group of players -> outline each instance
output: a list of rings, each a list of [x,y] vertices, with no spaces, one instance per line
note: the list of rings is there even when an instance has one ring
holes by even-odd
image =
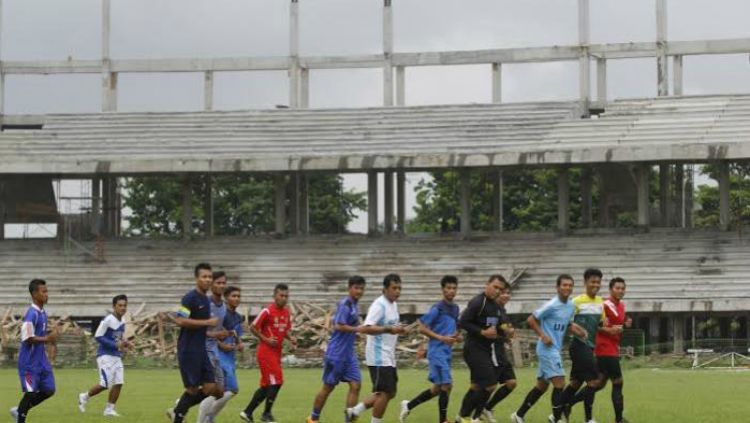
[[[571,299],[574,281],[570,275],[560,275],[556,282],[557,294],[529,316],[527,322],[539,337],[536,350],[539,363],[536,382],[518,410],[509,416],[513,423],[523,423],[525,414],[553,385],[551,423],[568,421],[573,405],[583,401],[586,423],[593,423],[592,408],[596,392],[612,381],[612,401],[617,423],[623,423],[623,380],[619,362],[619,345],[623,328],[631,326],[624,309],[625,280],[616,277],[609,282],[609,298],[604,300],[597,295],[602,283],[602,271],[588,268],[584,274],[585,293]],[[506,345],[516,332],[504,308],[511,298],[511,287],[502,275],[491,275],[483,292],[472,298],[461,314],[454,301],[459,283],[456,276],[445,275],[440,282],[443,298],[418,320],[419,332],[428,337],[429,387],[411,400],[401,401],[399,419],[404,423],[414,407],[438,396],[438,422],[448,422],[447,411],[452,384],[452,346],[464,340],[460,328],[467,333],[462,354],[470,370],[470,386],[462,400],[457,423],[469,423],[484,420],[495,423],[493,408],[513,392],[517,384],[512,365],[506,356]],[[322,383],[306,423],[318,423],[327,398],[340,382],[348,383],[344,422],[355,423],[366,410],[372,408],[371,423],[381,423],[389,402],[396,396],[398,381],[396,353],[397,339],[411,328],[401,324],[397,301],[401,292],[401,280],[398,274],[385,275],[381,295],[371,304],[362,322],[358,304],[364,293],[367,281],[358,275],[348,279],[348,295],[338,303],[324,360]],[[235,368],[235,353],[242,350],[243,318],[237,311],[242,296],[239,287],[227,286],[226,274],[200,262],[194,269],[196,287],[183,297],[178,312],[173,317],[180,329],[177,358],[185,391],[166,413],[172,423],[183,423],[190,408],[198,404],[198,423],[212,422],[239,390]],[[290,287],[280,283],[274,288],[273,300],[254,320],[249,329],[259,341],[256,354],[261,376],[260,385],[239,417],[246,422],[254,423],[254,411],[265,402],[261,423],[275,422],[271,409],[283,384],[282,346],[285,339],[293,350],[297,342],[291,334],[292,323],[287,305]],[[25,423],[29,410],[55,394],[55,380],[43,346],[56,340],[57,330],[48,331],[45,307],[48,297],[45,280],[34,279],[28,284],[33,303],[23,319],[18,368],[24,397],[9,411],[17,423]],[[121,356],[129,347],[122,319],[128,309],[126,295],[113,297],[113,312],[102,320],[94,334],[99,347],[96,355],[100,381],[77,399],[79,410],[84,413],[90,398],[108,389],[110,393],[103,416],[118,417],[115,406],[125,379]],[[365,361],[372,381],[372,394],[360,401],[361,376],[356,348],[358,334],[366,335]],[[561,352],[565,336],[572,335],[570,344],[571,372],[567,387]]]

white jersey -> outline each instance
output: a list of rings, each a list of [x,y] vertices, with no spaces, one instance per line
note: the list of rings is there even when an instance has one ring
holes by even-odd
[[[390,334],[381,334],[379,335],[367,335],[365,360],[367,366],[396,367],[395,349],[396,347],[398,336]],[[373,302],[368,311],[364,324],[366,326],[393,326],[399,324],[400,318],[397,303],[389,301],[382,295]]]

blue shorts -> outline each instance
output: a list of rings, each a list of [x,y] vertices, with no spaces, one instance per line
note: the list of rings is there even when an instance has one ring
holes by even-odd
[[[428,378],[430,382],[436,385],[452,385],[451,364],[451,357],[428,357],[429,367],[429,376]]]
[[[536,378],[548,381],[555,377],[565,377],[565,372],[562,363],[562,359],[560,353],[551,353],[540,355],[538,355],[539,367]]]
[[[357,358],[353,355],[348,358],[340,360],[334,360],[327,358],[324,360],[323,383],[329,386],[335,386],[340,382],[361,382],[361,375]]]
[[[215,376],[213,366],[206,352],[198,353],[178,353],[178,361],[183,382],[184,387],[199,387],[206,383],[215,383]]]
[[[54,392],[56,389],[54,376],[51,369],[19,369],[19,376],[23,393],[42,392]]]
[[[224,391],[230,391],[236,393],[239,391],[238,383],[236,373],[236,368],[234,360],[230,358],[225,358],[224,355],[220,355],[220,366],[223,371],[224,379]]]

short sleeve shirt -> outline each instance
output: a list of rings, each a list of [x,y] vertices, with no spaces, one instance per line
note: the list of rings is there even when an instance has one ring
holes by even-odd
[[[459,314],[459,309],[457,305],[453,303],[449,303],[443,300],[433,305],[428,312],[420,318],[420,322],[426,326],[432,331],[441,336],[452,336],[456,334]],[[452,347],[449,345],[434,339],[429,339],[427,354],[428,359],[445,359],[452,357]]]
[[[19,369],[27,371],[42,370],[42,369],[49,370],[51,366],[46,355],[45,344],[26,342],[33,337],[41,337],[46,336],[47,328],[47,315],[46,311],[35,304],[31,304],[24,317],[21,332],[21,345],[18,358],[18,365]]]
[[[265,343],[261,342],[258,347],[257,354],[270,353],[281,355],[283,344],[283,340],[292,327],[289,311],[287,307],[279,308],[274,302],[266,307],[261,311],[253,322],[253,326],[265,336],[268,337],[274,336],[277,340],[277,344],[273,347]]]
[[[367,335],[365,354],[366,365],[378,367],[396,367],[395,347],[399,336],[385,333],[378,335]],[[369,326],[393,326],[399,324],[400,318],[397,303],[388,301],[382,294],[372,304],[368,310],[364,325]]]
[[[562,302],[557,296],[548,301],[533,313],[534,316],[540,323],[542,331],[552,340],[552,345],[547,346],[540,339],[537,343],[536,349],[537,355],[542,355],[557,354],[562,350],[563,340],[575,312],[575,307],[572,301]]]
[[[177,313],[179,317],[201,320],[207,320],[211,317],[210,310],[210,301],[207,295],[201,293],[196,290],[191,290],[182,299],[180,307]],[[206,351],[206,327],[195,329],[181,328],[178,340],[178,353],[197,353]]]
[[[333,361],[346,359],[355,354],[354,348],[356,340],[356,333],[339,331],[334,329],[327,346],[325,358]],[[333,318],[333,324],[344,325],[354,327],[359,326],[360,320],[358,302],[347,296],[338,303],[336,312]]]
[[[95,339],[103,338],[110,342],[100,342],[97,352],[97,356],[107,355],[121,357],[122,353],[113,345],[122,340],[125,329],[125,323],[118,319],[112,314],[108,314],[100,323],[95,333]]]

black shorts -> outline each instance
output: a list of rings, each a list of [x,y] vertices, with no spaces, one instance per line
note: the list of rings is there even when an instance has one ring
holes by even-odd
[[[493,352],[474,348],[472,349],[464,349],[464,358],[470,370],[470,382],[476,384],[483,388],[489,387],[497,384],[497,380],[496,369],[493,358]]]
[[[382,366],[369,366],[370,377],[371,377],[373,387],[371,392],[381,392],[395,395],[397,391],[398,376],[396,367]]]
[[[495,367],[496,379],[498,383],[503,384],[510,380],[515,380],[516,377],[512,363],[510,362],[504,354],[498,354],[497,359],[499,366]]]
[[[184,352],[178,353],[178,362],[184,387],[199,387],[206,383],[215,383],[215,375],[213,366],[206,351],[194,353],[190,352]]]
[[[596,357],[599,372],[609,379],[612,380],[620,379],[622,376],[622,372],[620,364],[620,358],[618,357],[606,356],[608,357]]]
[[[594,380],[598,379],[598,369],[597,369],[595,356],[592,348],[575,340],[571,342],[570,349],[570,356],[572,363],[570,378],[582,382]]]

